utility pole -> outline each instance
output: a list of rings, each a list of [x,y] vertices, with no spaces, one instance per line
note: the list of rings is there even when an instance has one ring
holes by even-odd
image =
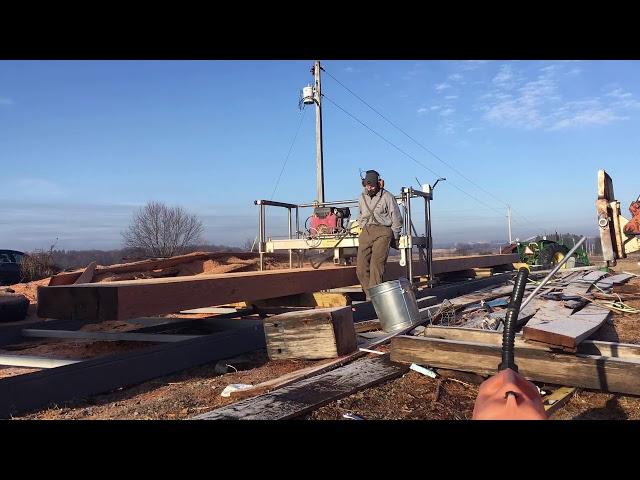
[[[507,208],[508,228],[509,243],[513,242],[512,241],[512,236],[511,217],[511,208],[508,204]]]
[[[316,105],[316,156],[317,178],[317,201],[322,204],[325,200],[324,193],[323,157],[322,121],[321,90],[321,70],[320,61],[316,60],[312,69],[312,73],[315,79],[314,98]]]

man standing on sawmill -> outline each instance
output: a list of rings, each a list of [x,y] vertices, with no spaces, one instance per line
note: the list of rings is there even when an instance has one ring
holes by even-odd
[[[364,190],[359,200],[359,214],[358,223],[362,230],[359,236],[359,243],[357,255],[357,275],[368,301],[370,288],[382,282],[390,246],[397,250],[402,224],[402,219],[399,207],[393,195],[384,189],[384,182],[376,170],[368,170],[362,182]]]

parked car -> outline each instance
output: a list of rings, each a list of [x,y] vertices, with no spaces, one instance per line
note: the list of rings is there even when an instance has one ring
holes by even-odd
[[[0,249],[0,285],[9,285],[17,283],[20,281],[20,264],[25,255],[23,252],[12,250]]]

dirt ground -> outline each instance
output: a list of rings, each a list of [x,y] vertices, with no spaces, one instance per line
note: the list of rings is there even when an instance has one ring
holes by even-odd
[[[17,417],[21,419],[184,419],[232,403],[235,399],[220,397],[225,386],[235,383],[256,384],[314,364],[314,361],[268,361],[265,351],[259,351],[247,356],[249,360],[238,364],[240,371],[219,375],[215,370],[214,363],[94,397],[52,406],[46,409]],[[433,379],[411,371],[402,377],[362,391],[322,407],[301,418],[313,420],[343,420],[343,414],[352,413],[366,419],[429,420],[470,419],[479,386],[468,382],[461,383],[448,379]],[[640,397],[636,397],[579,390],[570,402],[555,413],[551,419],[640,419]],[[122,348],[141,348],[130,342],[86,342],[82,345],[60,347],[60,343],[80,344],[82,342],[46,342],[36,347],[10,353],[43,354],[47,353],[66,358],[84,358],[83,349],[88,356],[101,355]],[[640,344],[640,315],[614,314],[609,322],[594,335],[593,339]],[[138,326],[125,322],[106,322],[102,324],[86,325],[84,329],[124,331]],[[621,262],[615,269],[618,273],[624,271],[640,274],[639,257]],[[640,292],[640,277],[621,287],[615,287],[626,292]],[[628,300],[627,304],[640,308],[640,300]],[[5,369],[0,372],[15,370],[25,374],[29,369]]]
[[[146,382],[130,388],[122,389],[106,394],[63,404],[16,418],[28,419],[184,419],[232,403],[235,399],[220,396],[223,390],[228,384],[259,383],[314,364],[312,361],[269,361],[265,351],[259,351],[246,356],[250,362],[243,365],[244,370],[220,375],[215,372],[215,364],[195,368],[173,375]]]

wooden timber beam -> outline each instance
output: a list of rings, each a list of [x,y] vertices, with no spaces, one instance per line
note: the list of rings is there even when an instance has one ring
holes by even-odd
[[[640,394],[640,362],[593,355],[555,353],[543,349],[515,347],[515,359],[520,373],[530,380],[605,391],[636,395]],[[492,375],[496,373],[501,359],[501,346],[480,343],[422,337],[397,336],[391,340],[391,361],[403,363],[415,363],[432,367],[471,372],[483,375]]]
[[[175,312],[183,310],[242,301],[248,298],[257,300],[320,290],[358,283],[354,267],[333,267],[315,270],[310,268],[212,275],[204,275],[91,284],[38,287],[38,315],[43,318],[98,320],[119,320]]]
[[[503,336],[502,332],[479,329],[435,326],[429,325],[425,329],[422,335],[427,337],[489,344],[497,346],[502,346]],[[617,358],[631,361],[640,362],[640,345],[612,342],[589,340],[585,340],[578,345],[577,353],[591,355]],[[529,343],[524,339],[522,334],[518,333],[515,337],[515,348],[531,348],[549,351],[558,351],[554,347],[538,343]]]
[[[118,320],[176,312],[183,310],[225,304],[247,300],[259,300],[358,284],[355,266],[316,269],[308,268],[211,275],[204,275],[103,283],[56,286],[42,286],[38,288],[38,315],[42,318],[98,320]],[[514,255],[489,255],[483,256],[434,259],[434,270],[466,268],[467,263],[474,262],[481,266],[488,262],[496,264],[513,262]]]

